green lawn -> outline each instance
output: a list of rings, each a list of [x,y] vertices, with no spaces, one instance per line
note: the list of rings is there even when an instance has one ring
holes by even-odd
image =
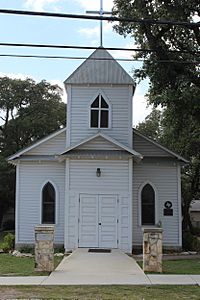
[[[168,274],[200,274],[200,259],[183,259],[181,260],[169,260],[163,261],[163,273]],[[142,267],[142,263],[141,261],[137,263]]]
[[[0,276],[20,276],[47,275],[48,273],[35,272],[34,269],[34,258],[23,258],[15,257],[11,255],[7,254],[0,254]],[[63,258],[57,257],[55,257],[55,268],[59,264],[62,259]]]
[[[9,287],[0,287],[0,299],[18,299],[53,299],[83,300],[127,300],[166,300],[170,299],[174,300],[178,300],[182,299],[187,300],[191,300],[200,299],[200,288],[197,286],[154,286],[150,287],[138,286],[121,286],[116,286],[47,286],[49,287],[41,286],[31,286]]]

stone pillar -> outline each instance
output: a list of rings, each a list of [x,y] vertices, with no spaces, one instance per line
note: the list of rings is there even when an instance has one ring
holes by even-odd
[[[53,247],[54,241],[54,226],[52,225],[39,225],[35,227],[35,271],[45,271],[49,272],[53,271],[54,267],[54,245]]]
[[[143,228],[143,270],[149,272],[162,272],[162,228]]]

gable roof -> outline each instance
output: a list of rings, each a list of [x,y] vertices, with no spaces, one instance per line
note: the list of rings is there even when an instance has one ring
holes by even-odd
[[[111,55],[108,51],[101,47],[93,52],[64,82],[66,84],[122,84],[120,85],[126,84],[130,84],[135,86],[135,82],[131,77],[121,66]]]
[[[133,129],[133,133],[134,135],[138,135],[140,137],[144,140],[148,142],[152,145],[161,150],[160,153],[166,153],[166,155],[160,154],[162,155],[151,155],[156,157],[161,156],[168,156],[173,157],[186,164],[190,163],[189,162],[189,161],[174,152],[163,146],[157,142],[145,136],[141,133],[135,129]],[[134,138],[133,136],[133,140],[134,142]],[[144,156],[146,156],[145,154]],[[151,156],[150,154],[149,156]]]
[[[67,149],[62,154],[61,152],[60,156],[64,156],[65,155],[72,150],[74,150],[87,143],[88,143],[93,140],[99,137],[101,137],[112,144],[118,147],[120,151],[121,150],[125,150],[126,151],[134,157],[134,160],[138,162],[143,158],[141,154],[134,150],[126,146],[107,135],[99,132],[99,133],[96,134],[88,138],[83,140],[75,145],[72,146]],[[116,151],[118,150],[114,150],[112,151]]]
[[[14,154],[8,157],[7,160],[10,161],[11,161],[18,158],[22,155],[31,150],[37,147],[43,143],[48,141],[53,138],[67,130],[65,126],[64,128],[60,129],[37,141],[31,145],[21,150],[20,150]]]

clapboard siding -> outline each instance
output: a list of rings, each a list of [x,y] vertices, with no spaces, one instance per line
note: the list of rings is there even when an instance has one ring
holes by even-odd
[[[139,190],[142,185],[146,182],[150,182],[155,186],[157,193],[157,221],[162,221],[163,233],[163,237],[164,245],[169,246],[179,246],[179,227],[178,194],[178,180],[177,167],[175,163],[171,161],[167,162],[167,161],[158,160],[157,162],[144,162],[140,164],[134,164],[133,169],[133,235],[133,245],[142,245],[142,229],[139,223],[139,214],[141,213],[139,207]],[[173,203],[173,216],[163,216],[164,203],[169,200]]]
[[[157,157],[167,157],[171,156],[170,154],[158,147],[152,143],[146,140],[138,135],[134,131],[133,140],[133,149],[140,153],[144,156]]]
[[[57,210],[56,214],[57,218],[55,228],[55,243],[64,243],[64,199],[65,177],[65,167],[64,163],[62,164],[54,162],[43,163],[39,164],[35,163],[26,163],[24,162],[19,164],[19,192],[18,215],[18,243],[34,243],[34,227],[40,223],[41,201],[41,191],[42,187],[48,180],[52,182],[55,186],[57,190]]]
[[[62,132],[56,136],[47,141],[43,143],[42,143],[31,150],[25,153],[24,155],[53,155],[63,153],[66,148],[66,131],[65,131],[63,132]]]
[[[101,137],[97,137],[91,141],[84,144],[78,147],[77,148],[77,149],[84,150],[120,150],[122,149],[116,146],[110,142],[106,141],[105,139]]]
[[[93,135],[99,131],[99,129],[89,128],[90,124],[89,115],[90,117],[90,104],[92,100],[95,96],[97,92],[101,89],[107,97],[111,105],[111,129],[101,129],[101,131],[122,143],[128,146],[129,144],[129,135],[133,131],[130,125],[129,114],[129,110],[130,92],[128,86],[115,86],[111,87],[101,86],[92,87],[72,86],[71,92],[70,121],[70,130],[71,146],[81,141],[88,137]]]
[[[128,160],[119,161],[115,160],[97,160],[99,161],[91,160],[70,160],[70,164],[69,185],[71,190],[77,190],[89,192],[96,191],[101,193],[107,191],[114,192],[118,191],[123,192],[128,192],[128,188],[129,171]],[[96,177],[96,172],[97,168],[101,168],[101,177]]]

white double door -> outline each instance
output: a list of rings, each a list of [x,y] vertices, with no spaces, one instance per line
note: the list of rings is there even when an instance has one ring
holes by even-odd
[[[79,247],[109,248],[117,248],[117,232],[118,222],[117,215],[118,208],[117,195],[100,195],[80,194],[79,223]]]

